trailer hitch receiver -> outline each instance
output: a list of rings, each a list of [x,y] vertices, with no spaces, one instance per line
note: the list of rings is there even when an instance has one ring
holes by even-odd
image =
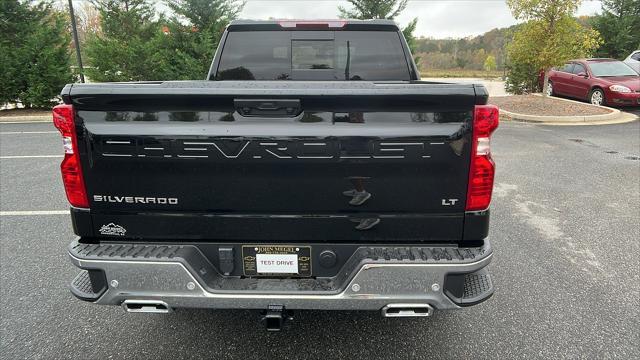
[[[263,317],[262,319],[265,323],[267,331],[274,332],[280,331],[286,320],[293,320],[293,311],[284,309],[286,308],[282,305],[269,305],[268,309],[263,312]]]

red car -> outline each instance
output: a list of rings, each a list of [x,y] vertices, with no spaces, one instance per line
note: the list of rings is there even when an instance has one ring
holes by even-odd
[[[612,59],[585,59],[581,60],[571,60],[562,67],[551,70],[549,76],[548,95],[559,95],[588,101],[595,105],[624,106],[640,106],[640,75],[623,62]]]

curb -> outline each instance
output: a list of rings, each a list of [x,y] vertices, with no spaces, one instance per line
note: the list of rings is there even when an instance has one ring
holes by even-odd
[[[536,124],[550,126],[589,126],[608,125],[621,124],[628,123],[636,121],[640,119],[640,117],[628,113],[624,113],[621,117],[613,120],[578,122],[569,122],[567,121],[563,122],[549,121],[545,122],[541,121],[536,121],[520,120],[507,117],[501,114],[500,121],[521,123],[528,124]]]
[[[46,122],[52,122],[52,115],[41,115],[39,116],[6,116],[0,117],[0,123],[15,123]]]
[[[544,116],[515,113],[500,109],[500,115],[507,120],[531,123],[539,123],[547,125],[600,125],[626,123],[634,121],[639,118],[632,114],[621,112],[620,110],[603,106],[597,107],[612,111],[608,114],[592,115],[570,116]],[[582,102],[556,97],[552,98],[562,101],[585,105],[596,106]],[[540,96],[538,93],[533,95]]]
[[[539,123],[584,123],[608,121],[612,121],[617,119],[623,115],[619,110],[615,109],[609,114],[579,116],[547,116],[531,115],[515,113],[500,109],[500,114],[517,121],[521,121]]]

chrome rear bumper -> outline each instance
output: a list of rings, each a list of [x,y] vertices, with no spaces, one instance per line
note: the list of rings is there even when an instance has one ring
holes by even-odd
[[[69,246],[69,255],[74,265],[91,273],[93,281],[101,275],[104,284],[101,290],[94,288],[94,298],[77,296],[97,304],[120,305],[125,302],[148,301],[166,304],[168,308],[262,309],[276,304],[291,309],[344,310],[377,310],[393,308],[395,304],[424,304],[436,309],[453,309],[483,301],[494,292],[490,277],[485,268],[491,261],[492,251],[487,241],[482,249],[474,248],[474,255],[467,258],[413,259],[377,259],[366,257],[359,258],[350,271],[343,271],[343,278],[325,279],[325,286],[342,284],[332,290],[319,290],[321,286],[312,284],[315,279],[226,279],[211,268],[211,264],[198,258],[203,255],[197,251],[181,256],[175,252],[170,256],[151,256],[147,257],[119,256],[119,248],[89,249],[85,245],[74,242]],[[455,294],[448,290],[449,276],[464,280],[464,293]],[[235,288],[229,287],[226,282],[233,280]],[[177,245],[182,252],[189,245],[181,246]],[[110,244],[88,246],[116,246]],[[164,245],[138,245],[140,246],[168,246]],[[239,283],[245,288],[237,289]]]

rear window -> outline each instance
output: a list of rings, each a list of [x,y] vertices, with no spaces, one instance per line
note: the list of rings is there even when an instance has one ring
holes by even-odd
[[[356,31],[315,32],[318,38],[314,38],[314,32],[279,31],[243,31],[229,33],[224,46],[217,71],[213,79],[218,80],[366,80],[373,81],[396,80],[410,80],[410,74],[398,32]]]

